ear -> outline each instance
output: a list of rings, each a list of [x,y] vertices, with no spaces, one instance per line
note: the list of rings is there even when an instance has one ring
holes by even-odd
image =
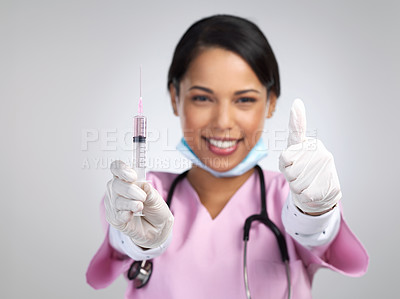
[[[268,101],[267,105],[266,118],[271,118],[275,110],[277,99],[277,98],[274,92],[272,91],[270,91],[269,95],[269,99],[266,101]]]
[[[170,99],[171,97],[171,102],[174,114],[177,116],[179,116],[177,106],[178,97],[176,89],[172,83],[171,83],[169,87]]]

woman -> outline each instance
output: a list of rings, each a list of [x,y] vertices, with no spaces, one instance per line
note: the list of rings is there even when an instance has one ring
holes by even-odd
[[[136,182],[136,173],[120,161],[113,162],[111,169],[114,177],[108,184],[104,201],[107,237],[90,264],[87,274],[88,282],[95,288],[104,288],[120,275],[128,271],[134,261],[153,259],[154,269],[149,283],[140,288],[129,280],[126,298],[240,298],[250,297],[249,292],[253,298],[311,298],[311,286],[313,275],[319,267],[326,267],[348,275],[357,276],[365,273],[368,262],[367,254],[341,217],[340,206],[341,192],[332,156],[319,140],[305,137],[305,110],[301,101],[295,101],[291,113],[288,147],[280,156],[280,169],[283,174],[260,169],[255,166],[266,154],[266,148],[261,139],[265,119],[272,117],[280,92],[280,83],[277,63],[268,42],[256,25],[244,19],[232,16],[220,15],[200,20],[191,26],[177,45],[168,76],[168,85],[174,114],[180,118],[184,137],[177,148],[194,163],[192,167],[178,182],[174,173],[153,172],[148,174],[149,184]],[[243,244],[243,225],[249,216],[260,213],[265,200],[269,217],[282,234],[281,240],[269,229],[258,221],[251,224],[249,246]],[[171,195],[170,210],[165,201],[174,181],[176,185]],[[139,211],[143,211],[144,217],[132,216]],[[287,268],[284,262],[286,251],[288,255]],[[246,267],[242,266],[246,249]]]

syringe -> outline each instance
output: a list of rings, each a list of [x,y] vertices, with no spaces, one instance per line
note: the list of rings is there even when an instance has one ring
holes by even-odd
[[[140,69],[140,95],[138,107],[138,115],[135,115],[133,121],[134,130],[133,131],[133,168],[137,174],[137,182],[142,183],[146,182],[146,142],[147,124],[147,120],[143,113],[142,95],[141,88],[141,67]],[[144,216],[142,212],[138,212],[133,214],[135,216]]]
[[[142,93],[141,88],[141,67],[140,69],[140,95],[138,107],[138,115],[134,116],[134,121],[133,144],[133,167],[136,172],[138,176],[138,182],[146,182],[146,142],[147,124],[147,120],[143,113]]]

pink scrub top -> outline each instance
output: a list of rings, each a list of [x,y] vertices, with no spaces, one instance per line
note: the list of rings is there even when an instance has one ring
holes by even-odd
[[[132,282],[128,280],[125,298],[201,299],[208,298],[246,298],[243,275],[243,229],[246,218],[260,212],[260,188],[258,175],[255,171],[232,197],[217,217],[213,219],[200,201],[197,193],[186,178],[177,185],[171,204],[171,210],[175,218],[172,242],[166,251],[160,256],[153,259],[153,272],[148,284],[140,289],[135,289]],[[360,276],[366,272],[368,264],[368,254],[342,218],[339,233],[331,243],[323,248],[308,250],[298,243],[285,232],[281,219],[281,211],[290,190],[283,174],[264,170],[268,212],[271,219],[285,235],[288,247],[292,285],[292,298],[304,299],[311,298],[311,287],[313,276],[319,268],[325,267],[350,276]],[[287,282],[285,269],[275,237],[269,229],[257,222],[252,225],[247,255],[250,289],[253,298],[287,298]],[[87,273],[87,281],[95,290],[109,286],[121,273],[125,276],[133,260],[115,250],[109,243],[108,226],[104,216],[104,207],[101,203],[101,215],[106,233],[104,241],[90,263]],[[150,172],[147,178],[166,200],[171,183],[178,174],[162,172]]]

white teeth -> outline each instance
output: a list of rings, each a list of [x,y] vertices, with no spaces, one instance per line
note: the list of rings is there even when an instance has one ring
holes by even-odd
[[[237,140],[233,140],[229,141],[225,140],[225,141],[213,139],[208,139],[211,144],[216,147],[224,149],[232,147],[237,143]]]

